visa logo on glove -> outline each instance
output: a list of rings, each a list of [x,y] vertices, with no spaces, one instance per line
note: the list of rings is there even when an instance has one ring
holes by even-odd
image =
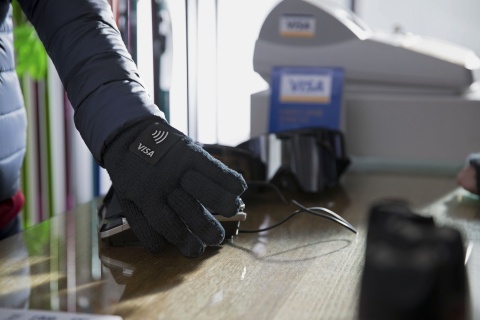
[[[280,101],[290,103],[300,102],[301,103],[329,103],[332,89],[332,77],[329,75],[307,74],[284,74],[281,79],[280,88]]]
[[[141,143],[139,143],[138,150],[150,157],[153,157],[154,153],[155,152]]]
[[[166,124],[155,122],[148,126],[130,145],[129,150],[133,153],[154,166],[169,150],[172,147],[185,136],[181,132],[171,131],[170,132],[166,130]]]

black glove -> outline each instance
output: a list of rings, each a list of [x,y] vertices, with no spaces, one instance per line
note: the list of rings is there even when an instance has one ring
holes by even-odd
[[[213,210],[217,214],[232,216],[238,211],[241,201],[239,197],[246,189],[246,183],[240,174],[230,169],[209,154],[185,135],[172,127],[160,118],[154,117],[126,129],[108,145],[104,154],[104,165],[108,172],[125,216],[134,232],[144,246],[151,252],[159,252],[165,245],[165,240],[173,244],[186,256],[195,257],[203,253],[206,245],[218,245],[224,240],[224,229],[206,208]]]

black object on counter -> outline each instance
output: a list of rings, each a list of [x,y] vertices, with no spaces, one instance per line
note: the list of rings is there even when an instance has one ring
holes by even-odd
[[[368,227],[365,261],[362,278],[359,309],[359,318],[363,320],[388,319],[424,319],[467,319],[467,288],[466,269],[464,263],[464,251],[461,233],[454,228],[436,225],[432,217],[423,216],[413,212],[406,201],[389,199],[376,202],[371,206]]]

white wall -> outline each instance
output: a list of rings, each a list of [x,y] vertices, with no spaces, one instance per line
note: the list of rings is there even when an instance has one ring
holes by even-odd
[[[411,32],[420,35],[430,36],[442,39],[471,49],[478,55],[480,55],[480,1],[476,0],[424,0],[420,1],[416,0],[357,0],[357,13],[373,30],[382,31],[392,31],[395,26],[401,26],[405,32]]]
[[[218,67],[218,142],[227,145],[235,145],[248,139],[250,132],[250,95],[267,87],[266,83],[253,69],[253,55],[255,43],[265,18],[280,0],[249,0],[239,1],[221,0],[219,4]]]

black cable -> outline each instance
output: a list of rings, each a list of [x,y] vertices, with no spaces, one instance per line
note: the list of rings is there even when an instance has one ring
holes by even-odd
[[[239,233],[257,233],[267,231],[277,227],[282,224],[289,220],[299,213],[308,213],[320,217],[324,218],[337,223],[345,227],[351,231],[356,234],[357,230],[347,221],[339,215],[334,212],[333,211],[323,207],[312,207],[308,208],[301,204],[297,201],[292,199],[291,202],[299,208],[281,221],[274,224],[270,226],[264,228],[251,230],[239,229]],[[267,186],[273,188],[277,194],[281,198],[284,203],[288,203],[278,187],[277,186],[267,182],[263,182],[255,181],[254,184],[258,185]]]
[[[293,203],[301,208],[302,211],[328,219],[342,225],[354,233],[357,233],[357,230],[347,221],[339,215],[334,212],[333,211],[323,207],[311,207],[309,208],[305,207],[296,201],[292,200]],[[318,211],[316,210],[325,212],[326,213],[316,212]]]
[[[282,224],[288,220],[292,218],[297,214],[303,212],[303,210],[296,210],[284,219],[283,220],[268,227],[263,228],[254,230],[249,230],[239,229],[239,233],[257,233],[270,230]]]

